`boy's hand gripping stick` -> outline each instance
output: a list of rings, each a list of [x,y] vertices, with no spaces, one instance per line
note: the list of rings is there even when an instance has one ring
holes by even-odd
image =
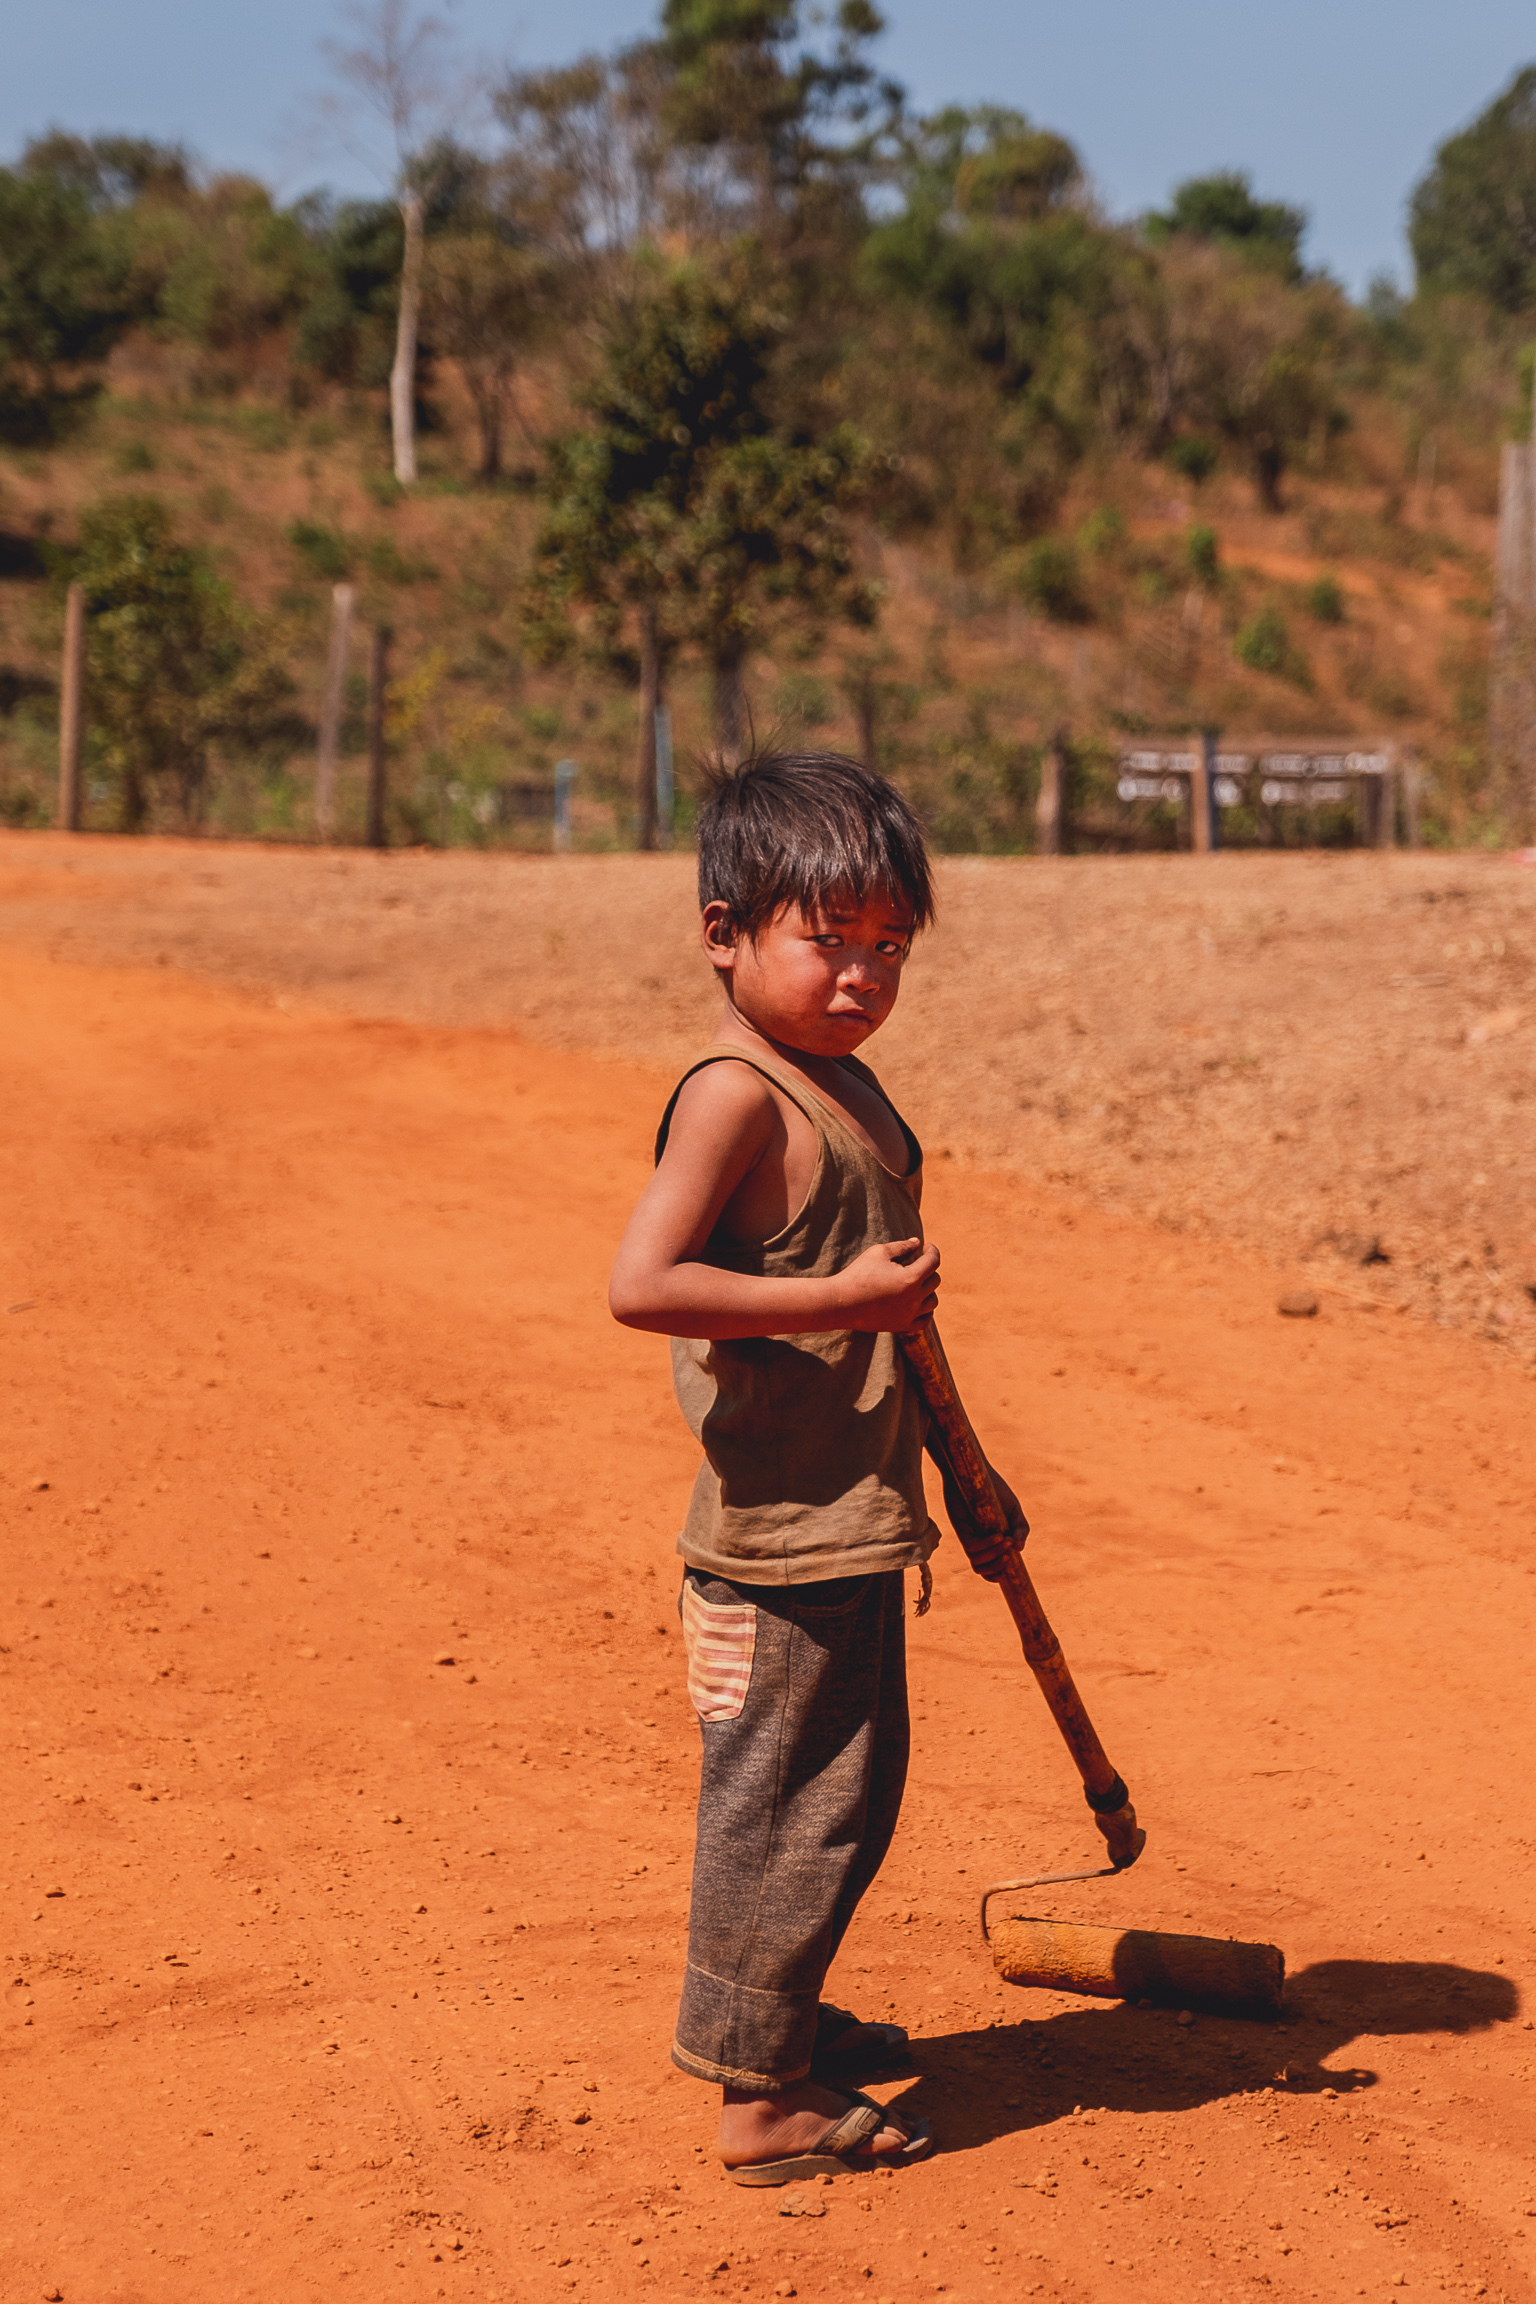
[[[1019,1553],[1013,1550],[996,1576],[1020,1634],[1022,1648],[1082,1779],[1087,1800],[1116,1870],[1132,1865],[1145,1846],[1146,1832],[1138,1826],[1127,1788],[1105,1754]],[[978,1528],[993,1539],[1007,1535],[1009,1525],[983,1453],[956,1388],[936,1329],[930,1319],[897,1337],[929,1410],[943,1458]]]

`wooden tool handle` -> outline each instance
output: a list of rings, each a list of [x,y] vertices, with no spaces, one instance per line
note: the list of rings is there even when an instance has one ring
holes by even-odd
[[[1133,1862],[1145,1843],[1145,1832],[1138,1826],[1127,1788],[1103,1750],[1021,1556],[1014,1552],[998,1579],[1021,1639],[1022,1649],[1078,1770],[1113,1864],[1120,1869]],[[936,1426],[939,1450],[976,1523],[988,1534],[1003,1536],[1009,1524],[984,1455],[957,1390],[935,1327],[931,1319],[897,1337]]]

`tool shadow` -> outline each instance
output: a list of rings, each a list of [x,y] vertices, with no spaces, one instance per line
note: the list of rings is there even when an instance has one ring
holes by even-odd
[[[1203,2014],[1181,2027],[1176,2011],[1113,2003],[1088,2004],[992,2027],[914,2039],[909,2057],[917,2077],[896,2102],[932,2123],[946,2150],[972,2148],[1055,2122],[1075,2110],[1180,2111],[1269,2087],[1290,2096],[1359,2092],[1377,2084],[1371,2069],[1331,2062],[1356,2039],[1435,2033],[1466,2035],[1515,2018],[1520,2006],[1519,1992],[1507,1976],[1439,1962],[1335,1960],[1316,1963],[1287,1980],[1283,2014],[1266,2022]]]

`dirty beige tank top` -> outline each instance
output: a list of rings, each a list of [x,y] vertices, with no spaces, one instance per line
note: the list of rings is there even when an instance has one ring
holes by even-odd
[[[893,1335],[838,1331],[719,1341],[672,1339],[673,1374],[679,1406],[705,1452],[677,1549],[692,1567],[729,1580],[778,1584],[897,1570],[924,1562],[939,1537],[923,1501],[922,1460],[927,1415]],[[872,1244],[920,1236],[921,1147],[901,1116],[912,1165],[906,1178],[889,1171],[834,1107],[769,1056],[723,1048],[706,1051],[683,1075],[662,1119],[655,1152],[660,1159],[680,1089],[693,1074],[715,1062],[745,1063],[772,1083],[805,1115],[817,1134],[817,1158],[807,1198],[782,1231],[762,1244],[742,1244],[716,1229],[702,1259],[720,1268],[767,1277],[825,1276],[843,1269]],[[889,1103],[872,1072],[850,1057],[845,1067]]]

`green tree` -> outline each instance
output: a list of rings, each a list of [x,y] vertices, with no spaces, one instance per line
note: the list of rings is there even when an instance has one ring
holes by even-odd
[[[1341,294],[1325,281],[1294,285],[1189,235],[1120,267],[1112,324],[1102,329],[1097,352],[1106,379],[1113,373],[1126,420],[1154,453],[1166,453],[1171,442],[1214,434],[1230,444],[1247,463],[1265,508],[1279,509],[1284,476],[1305,444],[1328,432],[1336,411],[1338,383],[1352,339],[1352,322]]]
[[[981,215],[957,229],[951,219],[934,218],[930,228],[880,228],[870,237],[866,274],[879,289],[904,281],[952,322],[974,356],[993,368],[1006,391],[1032,395],[1042,415],[1057,405],[1059,384],[1071,373],[1107,287],[1114,254],[1111,239],[1085,214],[1053,210],[1025,221]]]
[[[1419,288],[1427,293],[1471,293],[1512,314],[1536,305],[1536,67],[1520,70],[1502,94],[1468,127],[1439,145],[1433,164],[1411,195],[1409,235]]]
[[[1099,221],[1086,198],[1080,163],[1070,144],[1009,108],[987,106],[971,109],[951,107],[912,125],[905,134],[899,178],[903,208],[866,237],[860,267],[861,283],[877,311],[913,299],[943,320],[960,350],[989,374],[1005,403],[988,420],[994,470],[970,472],[959,490],[963,522],[994,527],[996,542],[1009,541],[1050,514],[1069,470],[1103,426],[1103,399],[1096,370],[1098,330],[1122,260],[1120,242]],[[908,387],[906,404],[922,405]]]
[[[641,713],[638,777],[641,845],[654,842],[654,720],[666,657],[685,642],[699,646],[712,667],[717,739],[731,753],[744,737],[743,657],[764,621],[790,607],[814,621],[836,616],[865,625],[874,618],[874,595],[858,576],[843,514],[859,493],[863,447],[845,428],[817,442],[784,439],[772,428],[769,363],[780,331],[750,297],[689,270],[663,282],[624,328],[609,338],[599,376],[582,398],[592,425],[552,443],[547,516],[535,545],[528,599],[530,638],[547,657],[570,643],[572,609],[587,611],[609,656],[638,669]]]
[[[0,437],[39,442],[57,436],[100,389],[99,370],[128,317],[123,276],[83,190],[45,177],[0,170]]]
[[[692,197],[727,231],[744,228],[783,256],[799,263],[837,243],[853,246],[865,225],[862,195],[889,144],[904,101],[900,86],[878,74],[867,53],[886,26],[871,0],[838,0],[822,20],[797,0],[662,0],[660,40],[645,45],[660,67],[659,116],[666,140],[683,153],[708,153],[721,165],[691,174]]]
[[[109,134],[86,138],[56,128],[27,143],[20,164],[20,173],[81,195],[96,213],[125,209],[148,193],[185,196],[194,189],[194,160],[185,146],[121,134]]]
[[[395,344],[389,375],[390,415],[395,479],[404,487],[417,481],[416,433],[418,338],[428,205],[438,192],[444,165],[452,172],[460,157],[448,129],[457,102],[462,101],[445,70],[447,28],[442,18],[416,12],[408,0],[352,0],[345,13],[357,40],[349,46],[330,40],[321,43],[343,94],[333,94],[329,107],[346,136],[349,112],[362,111],[375,133],[381,129],[389,148],[389,171],[401,221],[401,259],[395,298]]]
[[[1146,236],[1156,245],[1180,236],[1200,240],[1228,250],[1259,267],[1294,281],[1301,279],[1300,245],[1307,226],[1307,211],[1281,202],[1255,199],[1249,174],[1241,171],[1222,171],[1180,183],[1168,211],[1150,213],[1145,220]]]
[[[205,553],[176,541],[167,507],[153,496],[125,495],[98,503],[82,516],[78,548],[60,556],[59,576],[77,579],[84,586],[92,721],[103,764],[117,785],[119,826],[130,833],[142,829],[160,788],[174,793],[181,822],[190,829],[198,822],[207,778],[210,745],[221,736],[248,743],[269,730],[291,685],[274,656],[250,646],[229,587],[216,576]]]
[[[661,224],[667,162],[659,116],[665,61],[654,44],[643,44],[612,59],[587,54],[568,66],[512,76],[496,93],[493,104],[509,141],[494,170],[502,211],[516,217],[530,244],[564,267],[588,297],[607,273],[627,279],[632,256],[654,238]]]
[[[548,266],[527,250],[511,244],[493,229],[447,233],[428,242],[424,278],[423,321],[435,349],[457,362],[474,409],[480,440],[479,477],[490,482],[500,474],[504,431],[516,368],[534,342],[549,313],[551,281]]]
[[[214,351],[247,351],[300,313],[323,275],[323,263],[299,216],[277,209],[267,189],[252,179],[231,175],[191,189],[151,187],[108,226],[128,270],[135,310],[159,333]]]
[[[310,293],[297,319],[292,355],[295,366],[335,382],[375,389],[388,382],[394,347],[396,294],[403,254],[403,226],[398,206],[392,201],[342,203],[334,207],[314,197],[293,211],[308,235],[317,260]]]

